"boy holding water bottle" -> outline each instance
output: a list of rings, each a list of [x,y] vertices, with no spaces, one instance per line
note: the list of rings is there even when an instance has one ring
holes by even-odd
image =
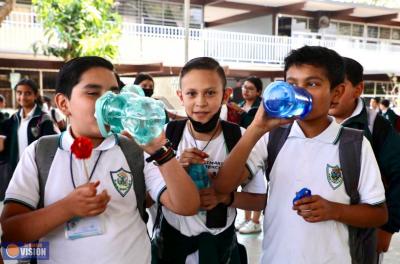
[[[195,214],[199,206],[199,196],[195,186],[185,171],[179,164],[163,133],[148,144],[140,147],[127,139],[114,134],[103,138],[94,116],[96,100],[103,94],[118,87],[113,65],[108,61],[99,57],[92,56],[72,59],[62,67],[57,77],[56,94],[57,107],[69,118],[70,126],[58,139],[55,146],[51,164],[47,172],[47,178],[43,194],[39,191],[43,174],[38,161],[51,153],[42,152],[40,156],[35,156],[43,147],[43,141],[31,143],[22,156],[6,193],[5,205],[1,217],[1,222],[3,233],[2,242],[20,242],[24,243],[38,240],[49,242],[49,260],[44,260],[40,263],[151,263],[150,240],[147,232],[144,215],[140,210],[146,189],[155,198],[163,188],[167,190],[160,194],[160,201],[172,211],[185,215]],[[87,137],[92,143],[94,148],[90,157],[85,160],[90,177],[84,173],[82,162],[73,155],[71,146],[77,137]],[[143,154],[144,149],[158,164],[157,169],[150,175],[146,173]],[[143,184],[142,193],[137,192],[137,186]],[[135,157],[135,162],[130,162],[130,156]]]
[[[350,253],[348,225],[358,227],[378,227],[387,221],[384,191],[378,167],[369,142],[362,137],[360,178],[358,188],[361,203],[350,206],[350,199],[345,190],[339,157],[339,144],[342,128],[327,115],[331,105],[338,101],[343,92],[344,66],[342,59],[335,51],[320,47],[306,46],[293,51],[285,58],[285,81],[306,90],[312,97],[312,111],[301,120],[270,118],[261,105],[254,120],[227,159],[217,175],[214,185],[217,191],[227,193],[238,186],[250,173],[262,168],[269,155],[268,150],[269,132],[279,126],[291,124],[288,136],[270,169],[270,186],[264,222],[264,237],[261,263],[353,263]],[[259,154],[260,160],[245,168],[244,164],[252,148]],[[312,195],[292,203],[296,193],[305,187],[311,190]]]
[[[216,60],[208,57],[202,57],[189,60],[182,69],[180,76],[180,88],[177,92],[179,99],[183,104],[189,120],[171,121],[166,128],[166,134],[168,138],[170,129],[174,126],[170,139],[173,144],[177,144],[177,156],[182,166],[188,168],[189,174],[194,178],[192,171],[202,165],[207,179],[207,170],[210,175],[209,186],[198,185],[201,203],[201,210],[194,216],[185,216],[162,206],[163,218],[160,229],[153,242],[153,258],[152,263],[175,263],[179,264],[190,263],[210,264],[229,263],[235,264],[244,263],[243,246],[238,245],[234,225],[236,214],[235,208],[254,210],[260,208],[255,208],[248,202],[251,198],[260,203],[265,202],[266,189],[262,173],[255,175],[244,184],[241,192],[233,191],[227,194],[223,194],[216,192],[213,185],[214,177],[228,155],[233,138],[237,136],[235,144],[245,130],[235,124],[221,121],[219,116],[222,104],[228,99],[229,94],[226,88],[226,77],[223,69]],[[255,152],[248,159],[256,159]],[[178,139],[174,140],[175,135],[181,135]]]

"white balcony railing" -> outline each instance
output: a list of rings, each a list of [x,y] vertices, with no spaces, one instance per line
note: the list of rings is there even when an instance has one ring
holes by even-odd
[[[214,57],[225,65],[231,65],[246,67],[250,65],[266,66],[282,64],[285,57],[290,50],[306,45],[320,45],[336,50],[339,54],[357,59],[362,63],[368,72],[398,72],[398,61],[400,61],[400,46],[395,44],[382,42],[372,43],[355,38],[328,37],[320,38],[314,36],[298,34],[292,37],[285,37],[211,30],[207,29],[190,29],[189,57],[206,56]],[[120,48],[119,63],[137,63],[145,61],[153,61],[162,62],[167,66],[182,65],[184,61],[184,28],[130,23],[123,23],[122,28],[123,33],[118,43]],[[0,29],[0,53],[14,53],[33,54],[32,44],[38,41],[45,41],[42,25],[36,21],[35,14],[29,13],[12,12],[2,23]]]

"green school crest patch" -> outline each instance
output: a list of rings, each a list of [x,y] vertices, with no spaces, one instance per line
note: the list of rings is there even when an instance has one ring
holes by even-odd
[[[326,169],[328,182],[334,191],[336,189],[343,183],[343,178],[341,169],[338,165],[332,166],[328,164],[327,165]]]
[[[127,194],[132,186],[133,182],[133,177],[131,173],[132,172],[127,171],[122,168],[117,171],[112,171],[110,172],[111,178],[115,188],[120,194],[123,198]]]

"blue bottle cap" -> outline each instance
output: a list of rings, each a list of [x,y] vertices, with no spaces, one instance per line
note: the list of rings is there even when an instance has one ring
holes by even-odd
[[[296,192],[296,194],[293,200],[293,206],[295,202],[301,199],[306,197],[310,197],[311,195],[311,190],[310,190],[307,188],[302,188],[300,191]]]

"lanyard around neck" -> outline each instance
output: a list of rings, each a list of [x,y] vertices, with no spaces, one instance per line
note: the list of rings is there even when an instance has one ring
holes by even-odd
[[[70,173],[71,179],[74,189],[76,189],[76,185],[74,179],[72,165],[72,151],[70,154]],[[99,155],[91,172],[90,176],[88,180],[90,182],[91,179],[94,173],[101,156],[103,152],[104,151],[100,151]]]

